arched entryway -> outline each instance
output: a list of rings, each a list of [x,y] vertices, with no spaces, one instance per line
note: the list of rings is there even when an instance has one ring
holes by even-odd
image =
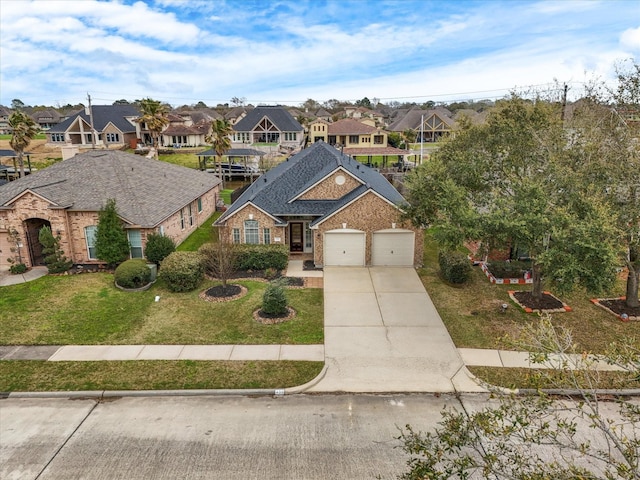
[[[31,218],[24,221],[24,226],[26,238],[26,243],[28,250],[30,261],[32,266],[44,265],[43,247],[39,240],[39,235],[40,229],[46,226],[51,228],[51,223],[47,220],[39,218]]]

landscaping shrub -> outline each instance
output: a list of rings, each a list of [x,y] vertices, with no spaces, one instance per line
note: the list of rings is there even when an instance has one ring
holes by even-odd
[[[160,268],[159,277],[165,281],[168,289],[174,292],[181,292],[190,291],[196,289],[203,279],[204,276],[201,256],[196,252],[180,252],[176,251],[167,256],[163,261]]]
[[[119,265],[115,271],[114,276],[116,284],[123,288],[127,288],[131,289],[140,288],[150,283],[151,279],[151,271],[147,265],[147,262],[143,259],[129,259]]]
[[[43,226],[39,232],[39,240],[43,247],[42,252],[45,256],[44,260],[49,272],[54,274],[63,273],[69,270],[72,265],[72,261],[66,258],[60,246],[60,235],[54,236],[49,226]]]
[[[176,247],[175,242],[169,237],[162,235],[153,233],[147,236],[147,241],[145,249],[145,255],[148,260],[149,261],[158,265],[170,254],[175,251]]]
[[[440,251],[438,257],[442,277],[447,281],[454,284],[461,284],[466,282],[470,277],[472,269],[471,264],[466,255],[460,252],[450,251]]]
[[[287,313],[287,300],[284,289],[279,285],[273,284],[269,284],[264,292],[263,297],[262,312],[268,315],[281,315]]]
[[[10,270],[9,268],[11,274],[21,274],[25,272],[26,272],[27,268],[25,264],[23,263],[15,263],[10,266]]]
[[[287,267],[288,259],[288,247],[285,245],[266,245],[242,244],[236,246],[236,270],[265,270],[269,268],[278,270],[282,270]]]

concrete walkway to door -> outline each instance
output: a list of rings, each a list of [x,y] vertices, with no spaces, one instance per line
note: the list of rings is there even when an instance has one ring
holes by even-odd
[[[413,268],[381,267],[326,267],[324,271],[325,335],[325,376],[306,391],[309,392],[452,392],[456,391],[471,392],[484,391],[474,380],[466,368],[436,309]]]

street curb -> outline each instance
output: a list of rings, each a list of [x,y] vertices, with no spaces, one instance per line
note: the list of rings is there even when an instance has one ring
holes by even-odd
[[[190,390],[130,390],[80,391],[28,392],[20,392],[0,393],[0,398],[58,398],[81,399],[112,399],[124,397],[182,397],[205,396],[278,396],[298,394],[303,393],[323,379],[326,374],[327,368],[326,362],[320,373],[313,379],[303,385],[286,388],[252,389],[212,389]]]

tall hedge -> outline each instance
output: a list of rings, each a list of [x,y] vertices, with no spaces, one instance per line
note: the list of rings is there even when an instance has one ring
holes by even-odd
[[[472,268],[469,260],[466,255],[460,252],[452,251],[440,251],[438,257],[442,277],[447,281],[454,284],[464,284],[470,277]]]
[[[287,267],[289,251],[286,245],[273,244],[269,245],[255,244],[242,244],[236,245],[235,252],[235,266],[237,270],[264,270],[270,268],[278,270],[283,270]]]
[[[204,272],[201,255],[196,252],[181,251],[177,251],[170,254],[162,261],[159,273],[159,277],[166,282],[168,289],[174,292],[184,292],[196,289],[202,281],[204,277]]]

